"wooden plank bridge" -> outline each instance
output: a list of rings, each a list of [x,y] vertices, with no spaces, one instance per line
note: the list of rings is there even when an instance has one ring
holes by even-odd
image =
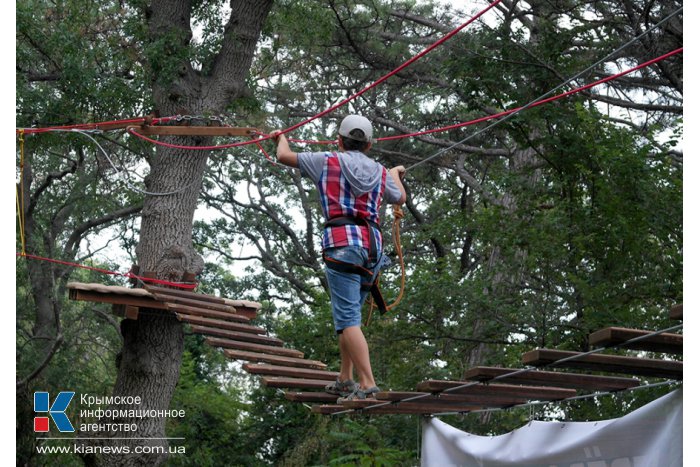
[[[70,299],[112,304],[114,313],[127,319],[138,319],[140,308],[163,310],[173,313],[176,318],[189,326],[193,333],[204,335],[206,344],[221,349],[228,358],[247,362],[242,367],[249,373],[260,376],[262,384],[268,387],[285,389],[285,398],[292,402],[316,404],[311,407],[315,413],[330,414],[351,410],[369,414],[427,414],[451,412],[467,412],[489,408],[503,408],[535,401],[554,401],[567,399],[583,392],[605,392],[626,390],[640,385],[640,380],[632,376],[683,380],[683,363],[677,357],[682,354],[682,334],[664,333],[613,327],[596,331],[589,336],[589,344],[594,348],[613,347],[665,355],[655,358],[642,358],[632,355],[588,354],[552,349],[536,349],[523,355],[522,364],[546,369],[523,369],[480,366],[467,370],[460,381],[430,380],[419,383],[414,391],[386,391],[378,393],[375,400],[345,402],[339,406],[336,396],[324,392],[325,385],[337,378],[338,372],[329,370],[324,362],[305,358],[303,352],[289,347],[280,339],[268,335],[265,329],[251,324],[261,307],[259,303],[243,300],[235,300],[181,290],[150,286],[141,289],[80,283],[68,283]],[[682,304],[670,309],[669,319],[682,320]],[[552,371],[556,368],[584,370],[590,373]]]

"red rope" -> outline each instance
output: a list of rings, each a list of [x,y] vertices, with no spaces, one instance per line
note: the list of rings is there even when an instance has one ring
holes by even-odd
[[[546,104],[583,91],[618,78],[663,60],[669,57],[684,52],[682,47],[624,71],[571,90],[564,93],[541,100],[532,104],[527,108],[532,108]],[[443,132],[476,124],[506,116],[524,109],[522,106],[495,114],[482,117],[472,120],[439,128],[410,133],[377,138],[377,141],[387,141],[405,138],[421,136],[434,133]],[[266,135],[259,139],[218,146],[183,146],[175,145],[148,138],[137,133],[131,133],[152,143],[169,147],[185,149],[212,150],[230,148],[255,143],[259,145],[259,142],[270,138]],[[319,141],[295,139],[291,139],[288,141],[303,144],[313,144],[326,145],[335,144],[337,141],[328,140],[324,141]]]
[[[436,48],[444,43],[502,1],[500,0],[495,0],[484,9],[467,21],[407,61],[398,67],[356,93],[316,115],[296,124],[289,128],[281,132],[288,133],[319,118],[328,114],[340,107],[346,104],[387,80],[398,73]]]
[[[540,106],[553,101],[561,99],[623,76],[682,52],[684,48],[680,48],[626,70],[580,87],[573,89],[564,93],[541,100],[531,104],[528,108]],[[523,108],[522,106],[495,114],[482,117],[472,120],[435,129],[421,131],[410,133],[377,138],[377,141],[387,141],[424,135],[452,130],[472,125],[505,116],[517,112]],[[298,140],[290,139],[290,142],[294,142],[310,144],[333,144],[337,141],[320,141]]]
[[[267,160],[271,162],[273,165],[277,165],[277,164],[271,157],[261,144],[257,141],[256,140],[256,144],[258,147],[262,152]]]
[[[503,0],[495,0],[484,9],[464,23],[459,26],[393,70],[359,91],[338,103],[319,113],[282,131],[284,134],[289,133],[307,124],[332,112],[360,96],[366,92],[384,82],[447,41],[463,29]],[[216,150],[232,148],[261,142],[270,139],[269,135],[259,139],[216,146],[192,146],[178,145],[162,142],[145,136],[130,130],[130,134],[157,145],[172,148],[190,150]]]
[[[109,275],[114,275],[151,283],[175,287],[183,289],[192,290],[196,288],[198,284],[183,283],[179,282],[174,282],[139,276],[132,273],[122,273],[95,267],[88,266],[70,262],[59,260],[28,254],[20,253],[16,253],[16,256],[35,260],[39,260],[76,268],[84,269]]]

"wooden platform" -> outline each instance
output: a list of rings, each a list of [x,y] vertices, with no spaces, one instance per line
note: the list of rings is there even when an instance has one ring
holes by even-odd
[[[639,386],[639,379],[614,375],[589,374],[535,369],[517,369],[480,366],[467,370],[461,380],[427,380],[416,385],[417,391],[383,391],[375,395],[377,399],[337,403],[338,396],[326,393],[325,386],[337,378],[340,373],[329,370],[324,362],[305,358],[303,352],[287,347],[279,338],[268,335],[265,329],[251,324],[261,304],[166,288],[149,286],[144,289],[104,286],[97,284],[68,283],[70,299],[112,303],[114,312],[131,319],[138,319],[139,308],[159,309],[172,314],[188,326],[192,333],[202,335],[209,346],[220,348],[227,358],[243,361],[242,369],[259,377],[264,386],[286,390],[284,396],[289,402],[311,404],[313,413],[328,414],[347,411],[371,415],[465,413],[486,408],[504,408],[539,401],[561,401],[585,393],[624,390]],[[682,380],[682,362],[629,356],[595,354],[585,355],[581,353],[547,349],[538,349],[524,354],[522,360],[525,365],[569,368],[588,371]],[[665,353],[682,354],[682,335],[666,333],[620,348]],[[630,339],[652,334],[648,331],[611,327],[592,333],[589,340],[592,346],[617,346]],[[682,304],[672,307],[669,316],[673,319],[682,319]],[[563,358],[577,357],[562,363],[556,363]]]

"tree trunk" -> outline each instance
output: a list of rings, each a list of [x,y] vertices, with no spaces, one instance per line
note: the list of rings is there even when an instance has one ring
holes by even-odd
[[[153,73],[153,92],[157,113],[163,116],[179,114],[212,115],[223,113],[232,100],[242,95],[262,25],[273,1],[230,0],[232,12],[225,30],[221,51],[214,61],[208,75],[193,69],[188,58],[168,57],[166,51],[187,46],[192,36],[190,28],[191,2],[186,0],[154,0],[146,12],[152,42],[171,40],[163,49],[166,55],[149,64]],[[184,274],[199,274],[205,264],[192,246],[193,219],[210,151],[203,151],[158,147],[156,154],[150,162],[151,170],[145,181],[148,193],[144,203],[139,243],[136,252],[141,274],[148,273],[162,280],[182,281]],[[121,410],[135,410],[178,411],[178,407],[169,406],[178,379],[184,344],[184,335],[181,323],[169,311],[142,309],[137,320],[124,320],[121,325],[124,343],[118,359],[118,374],[112,397],[140,397],[140,404],[121,404],[110,407]],[[136,426],[138,430],[118,432],[108,430],[100,436],[132,438],[118,442],[131,447],[131,454],[103,455],[86,461],[100,465],[161,465],[168,457],[168,444],[166,438],[164,415],[144,418],[132,417],[104,420],[104,422]],[[183,146],[203,145],[211,142],[204,138],[172,137],[167,141]],[[133,452],[137,446],[155,446],[151,454]],[[175,76],[154,76],[159,70],[175,70]]]

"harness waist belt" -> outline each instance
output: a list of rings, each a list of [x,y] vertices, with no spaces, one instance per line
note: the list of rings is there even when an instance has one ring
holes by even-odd
[[[381,233],[380,226],[374,222],[364,218],[347,216],[341,216],[330,219],[324,223],[324,228],[331,227],[340,227],[350,225],[364,226],[368,227],[369,241],[369,261],[374,263],[378,258],[378,251],[374,235],[370,227],[374,228]]]

